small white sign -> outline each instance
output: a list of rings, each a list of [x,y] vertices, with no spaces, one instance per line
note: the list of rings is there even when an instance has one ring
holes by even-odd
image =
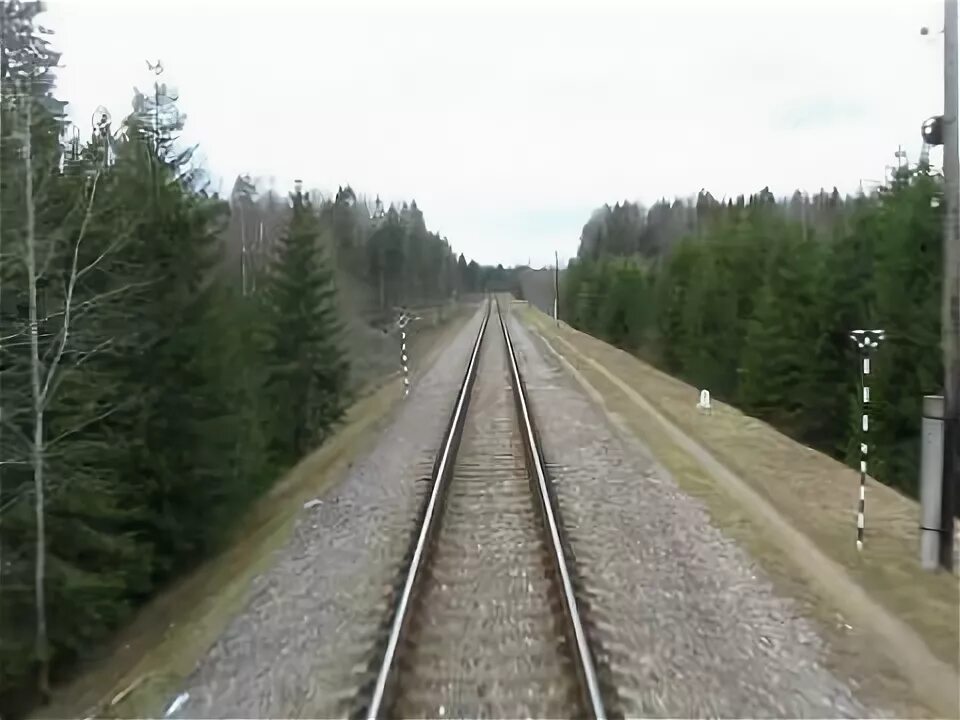
[[[710,391],[704,388],[700,393],[700,397],[697,408],[703,412],[710,412],[712,409]]]

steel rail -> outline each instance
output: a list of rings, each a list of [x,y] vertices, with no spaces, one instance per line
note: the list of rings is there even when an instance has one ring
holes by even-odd
[[[471,389],[477,370],[479,352],[490,315],[490,303],[488,299],[486,310],[468,365],[446,436],[440,458],[435,471],[429,498],[412,558],[407,573],[403,589],[396,608],[387,644],[367,713],[371,720],[380,716],[384,703],[389,682],[394,670],[396,654],[402,632],[406,626],[412,595],[423,564],[428,545],[439,514],[440,497],[448,470],[453,460],[455,442],[462,428]]]
[[[585,699],[594,717],[603,720],[606,716],[595,665],[580,615],[560,535],[560,528],[548,489],[546,475],[533,426],[525,389],[520,374],[514,348],[497,300],[497,312],[506,345],[514,388],[520,410],[520,418],[527,451],[535,472],[544,522],[550,538],[554,558],[560,581],[565,609],[576,648],[576,658]]]

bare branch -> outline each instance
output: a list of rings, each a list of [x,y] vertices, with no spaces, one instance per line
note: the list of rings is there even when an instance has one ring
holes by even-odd
[[[45,276],[54,255],[54,251],[58,243],[51,240],[48,246],[48,250],[42,264],[38,276],[40,277]],[[75,205],[68,211],[68,218],[77,208],[81,207],[82,199],[78,198]],[[89,212],[89,204],[88,206],[88,214]]]
[[[47,443],[47,448],[51,448],[58,442],[82,430],[90,425],[106,418],[123,408],[125,404],[119,404],[93,417],[88,419],[72,428],[62,433]]]
[[[29,438],[28,438],[20,428],[20,427],[13,423],[12,420],[6,417],[10,413],[4,413],[4,417],[0,421],[4,427],[12,431],[17,438],[23,442],[25,446],[29,446],[33,441]]]
[[[95,346],[90,350],[80,356],[76,362],[74,367],[78,367],[88,360],[92,356],[100,352],[110,346],[114,344],[114,338],[108,338]]]
[[[0,517],[11,507],[19,501],[28,497],[29,495],[29,491],[22,491],[21,493],[13,495],[4,503],[0,507]],[[28,462],[24,464],[30,464]]]
[[[135,288],[147,287],[158,282],[155,280],[129,283],[123,286],[108,291],[95,296],[79,304],[78,308],[87,311],[103,300]]]
[[[9,341],[19,337],[28,337],[27,330],[25,326],[24,329],[9,335],[0,336],[0,344],[3,344]]]
[[[81,365],[92,356],[102,351],[114,343],[114,338],[110,338],[98,344],[93,348],[85,353],[79,355],[78,359],[73,364],[74,369]],[[55,397],[56,393],[66,374],[61,372],[55,379],[51,387],[50,396]]]
[[[98,257],[85,267],[79,271],[78,278],[93,270],[100,261],[109,254],[118,248],[121,244],[121,240],[116,240],[108,246]]]
[[[57,352],[47,371],[43,387],[38,400],[39,406],[46,406],[50,386],[58,367],[69,336],[70,323],[73,295],[78,277],[78,262],[80,246],[84,237],[92,211],[93,204],[100,175],[100,169],[95,175],[87,207],[74,248],[70,278],[68,286],[64,310],[64,319],[62,332]]]

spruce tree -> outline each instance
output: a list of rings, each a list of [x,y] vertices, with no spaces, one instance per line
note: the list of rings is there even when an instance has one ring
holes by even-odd
[[[175,135],[183,120],[161,87],[156,87],[151,99],[138,95],[135,101],[136,112],[127,120],[129,140],[118,150],[116,165],[111,169],[120,184],[114,196],[117,207],[113,218],[132,235],[113,269],[127,284],[121,318],[124,358],[117,368],[117,382],[136,402],[125,407],[121,417],[134,441],[123,467],[128,477],[137,479],[138,488],[129,487],[131,505],[144,508],[136,527],[149,539],[152,579],[156,584],[195,561],[214,543],[223,523],[217,513],[223,512],[233,479],[230,464],[237,434],[235,409],[229,405],[229,375],[224,373],[218,305],[223,295],[224,269],[219,238],[227,209],[225,203],[196,191],[196,178],[188,168],[189,154],[177,148]]]
[[[812,312],[815,307],[813,302],[814,280],[818,268],[816,246],[792,233],[776,239],[775,249],[769,256],[767,278],[754,303],[754,312],[749,324],[743,352],[743,380],[740,390],[740,398],[746,409],[768,420],[793,436],[803,436],[809,422],[814,421],[805,410],[812,387],[811,351],[816,339],[816,322]]]
[[[292,464],[323,441],[345,410],[348,364],[340,346],[341,326],[330,272],[318,248],[318,221],[308,198],[298,191],[292,195],[293,211],[289,226],[280,241],[275,260],[271,268],[265,294],[265,349],[269,371],[267,391],[276,416],[271,446],[274,459],[282,465]]]

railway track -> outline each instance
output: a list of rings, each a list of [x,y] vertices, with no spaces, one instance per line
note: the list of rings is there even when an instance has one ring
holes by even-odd
[[[439,453],[411,549],[386,630],[386,642],[375,669],[376,680],[359,701],[364,717],[605,717],[601,687],[576,596],[560,524],[507,325],[497,301],[489,301]]]

